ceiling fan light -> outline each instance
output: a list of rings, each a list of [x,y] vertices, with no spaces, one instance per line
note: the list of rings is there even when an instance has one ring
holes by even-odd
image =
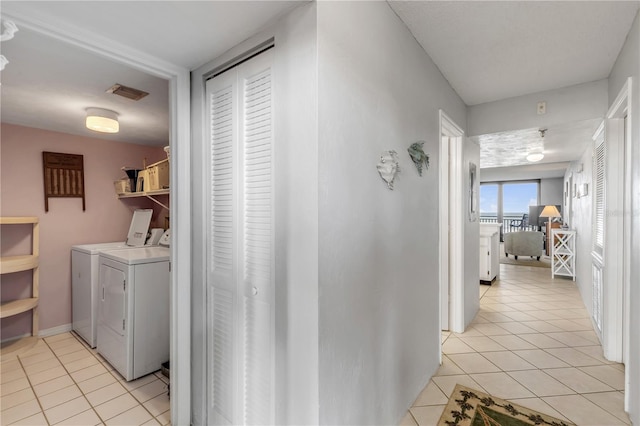
[[[88,129],[103,133],[119,133],[119,123],[117,119],[118,115],[116,112],[109,110],[98,108],[88,108],[85,124]]]
[[[529,153],[526,158],[528,162],[536,162],[541,161],[544,157],[545,156],[541,153]]]

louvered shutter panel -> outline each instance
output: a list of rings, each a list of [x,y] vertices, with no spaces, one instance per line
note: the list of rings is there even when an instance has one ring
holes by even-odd
[[[273,398],[274,386],[275,321],[274,308],[274,275],[273,148],[271,70],[272,54],[269,50],[207,82],[210,143],[209,267],[208,308],[209,312],[208,337],[208,366],[209,424],[274,424]]]
[[[592,307],[593,313],[592,315],[595,326],[595,330],[598,336],[602,337],[602,306],[603,296],[602,292],[603,286],[603,268],[599,265],[595,263],[592,263]]]
[[[243,160],[243,184],[244,206],[243,223],[244,335],[244,424],[273,424],[272,405],[273,344],[272,340],[273,320],[273,204],[272,177],[272,109],[271,68],[264,68],[263,63],[270,63],[268,53],[246,68],[247,77],[243,78],[242,114]]]
[[[593,160],[593,201],[594,205],[593,228],[593,248],[596,253],[603,255],[604,242],[605,220],[605,153],[606,155],[604,139],[602,136],[595,141]]]
[[[236,393],[236,341],[235,337],[236,329],[237,294],[234,270],[234,219],[235,215],[234,172],[236,128],[235,75],[208,82],[210,138],[210,187],[209,276],[210,285],[208,295],[209,316],[208,333],[208,348],[210,361],[208,382],[210,401],[210,424],[234,424],[234,397]]]

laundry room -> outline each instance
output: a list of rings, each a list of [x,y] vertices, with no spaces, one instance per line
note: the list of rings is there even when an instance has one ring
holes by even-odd
[[[21,28],[11,40],[2,42],[2,52],[8,61],[2,71],[2,144],[0,148],[0,215],[3,219],[0,233],[3,262],[7,257],[37,252],[37,264],[30,269],[9,273],[3,266],[1,339],[4,345],[34,335],[44,337],[69,332],[74,328],[72,284],[72,246],[111,242],[125,243],[132,226],[134,212],[143,210],[150,213],[143,231],[145,244],[148,231],[154,230],[155,243],[169,226],[169,169],[170,165],[168,81],[119,64],[61,41]],[[30,299],[35,308],[6,313],[5,302]],[[8,225],[4,218],[37,218],[37,224]],[[92,115],[111,120],[91,127]],[[37,291],[33,285],[35,268],[38,276]],[[32,231],[37,228],[38,239],[32,238]],[[115,123],[117,130],[104,128]]]

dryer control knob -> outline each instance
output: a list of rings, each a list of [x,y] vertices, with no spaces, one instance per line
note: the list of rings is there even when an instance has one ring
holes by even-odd
[[[255,287],[252,287],[252,295],[255,296],[258,294],[258,291],[257,287],[253,286]]]

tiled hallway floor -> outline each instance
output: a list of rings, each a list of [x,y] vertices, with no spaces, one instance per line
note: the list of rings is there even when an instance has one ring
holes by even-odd
[[[2,358],[0,379],[1,405],[0,425],[108,425],[165,425],[170,423],[169,400],[167,393],[167,379],[159,371],[128,383],[94,350],[90,349],[70,332],[41,339],[35,347],[22,355]]]
[[[402,425],[436,425],[456,382],[461,384],[577,424],[606,426],[631,424],[623,409],[624,365],[604,360],[600,344],[574,282],[564,278],[551,279],[551,269],[508,265],[501,265],[501,279],[490,286],[481,285],[480,311],[472,323],[463,334],[443,332],[443,364],[416,400],[403,420]]]

